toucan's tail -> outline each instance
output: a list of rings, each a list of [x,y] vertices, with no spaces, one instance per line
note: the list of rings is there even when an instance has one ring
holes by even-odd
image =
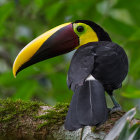
[[[79,128],[81,128],[85,126],[97,126],[101,124],[107,120],[108,116],[108,111],[105,98],[105,93],[104,89],[102,85],[99,81],[95,80],[91,80],[89,81],[85,81],[83,85],[76,88],[76,89],[72,98],[68,113],[66,117],[65,125],[65,129],[70,130],[75,130]]]

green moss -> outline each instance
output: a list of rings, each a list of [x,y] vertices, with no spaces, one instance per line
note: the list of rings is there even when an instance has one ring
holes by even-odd
[[[26,113],[26,115],[28,114],[30,116],[34,116],[37,112],[40,106],[45,104],[31,101],[26,101],[18,100],[14,101],[10,99],[1,100],[0,98],[0,123],[5,123],[10,121],[14,119],[14,120],[19,118],[20,117],[24,116]]]
[[[18,100],[15,101],[11,99],[7,99],[5,100],[0,100],[0,136],[13,134],[14,133],[23,132],[27,134],[34,135],[42,134],[42,131],[48,134],[52,130],[57,129],[63,124],[68,110],[68,106],[70,106],[66,103],[60,103],[55,106],[49,108],[51,109],[44,111],[45,114],[43,115],[38,116],[39,112],[42,111],[40,107],[41,106],[47,106],[47,105],[42,103],[30,101],[26,101]],[[41,128],[45,128],[44,130]],[[36,134],[34,133],[35,131],[36,133]]]
[[[69,104],[65,103],[59,103],[52,108],[54,109],[48,110],[46,112],[46,114],[35,117],[42,120],[46,120],[46,122],[39,125],[38,125],[37,129],[41,129],[41,128],[46,126],[51,128],[51,126],[55,126],[59,125],[59,126],[64,123],[65,118],[68,111]]]
[[[43,127],[47,125],[47,122],[43,122],[45,123],[42,123],[37,126],[37,130],[39,130]]]
[[[96,126],[92,126],[91,129],[92,132],[95,132],[96,130]]]

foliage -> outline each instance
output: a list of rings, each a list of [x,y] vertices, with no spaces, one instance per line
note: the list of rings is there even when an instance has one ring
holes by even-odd
[[[116,94],[117,98],[124,109],[127,110],[134,106],[139,105],[140,107],[140,100],[136,99],[140,97],[140,57],[139,59],[140,49],[139,45],[140,43],[140,19],[139,12],[140,14],[139,0],[130,1],[124,0],[99,0],[101,1],[93,0],[51,0],[36,0],[32,1],[24,0],[16,0],[12,1],[8,0],[1,0],[0,3],[0,53],[0,97],[3,98],[9,97],[13,99],[36,100],[40,100],[49,104],[54,104],[57,102],[70,102],[72,93],[67,87],[66,82],[66,78],[67,72],[72,54],[63,55],[37,64],[23,71],[18,75],[15,80],[12,74],[12,64],[16,56],[21,49],[28,43],[42,33],[49,29],[65,22],[74,21],[78,19],[88,19],[93,21],[103,26],[110,35],[113,41],[121,45],[126,51],[128,55],[129,59],[129,63],[130,67],[129,72],[127,79],[123,82],[123,88],[117,91],[116,90]],[[111,106],[110,101],[108,106]]]
[[[136,113],[136,109],[134,108],[132,109],[125,114],[117,123],[116,121],[116,125],[113,128],[105,138],[105,140],[113,140],[117,137],[118,137],[117,140],[136,140],[140,139],[140,122],[137,122],[133,121],[132,123],[132,120],[134,116]]]

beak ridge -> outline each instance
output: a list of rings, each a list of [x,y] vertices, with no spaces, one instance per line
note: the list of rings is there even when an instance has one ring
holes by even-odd
[[[72,27],[72,23],[67,23],[60,25],[46,32],[35,39],[25,46],[20,52],[16,58],[13,65],[13,74],[15,78],[17,74],[17,73],[29,66],[49,58],[54,57],[58,55],[66,53],[71,51],[78,46],[79,42],[78,37],[74,32]]]

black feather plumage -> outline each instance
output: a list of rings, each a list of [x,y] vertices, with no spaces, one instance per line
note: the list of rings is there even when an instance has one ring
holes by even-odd
[[[122,47],[112,42],[104,41],[101,41],[97,42],[92,42],[84,45],[79,48],[75,53],[71,61],[70,67],[68,73],[67,83],[69,88],[72,88],[73,91],[75,87],[79,85],[82,85],[84,81],[88,76],[88,75],[92,74],[95,79],[99,80],[103,85],[106,90],[113,90],[119,88],[122,82],[125,78],[128,72],[128,59],[126,54]]]
[[[122,82],[125,78],[128,72],[128,59],[126,54],[122,47],[112,42],[106,41],[100,41],[98,42],[92,42],[84,45],[79,48],[75,53],[71,61],[70,67],[68,72],[67,81],[68,87],[72,89],[74,93],[70,106],[66,119],[65,126],[66,129],[71,130],[75,130],[84,126],[88,125],[90,126],[95,125],[99,125],[106,121],[108,116],[108,110],[106,105],[105,96],[105,91],[106,91],[111,94],[113,90],[121,87]],[[97,80],[94,81],[85,81],[86,79],[90,74]]]
[[[82,86],[79,86],[75,89],[74,94],[72,98],[68,113],[66,119],[65,124],[65,128],[68,130],[75,130],[79,128],[81,128],[85,126],[97,126],[101,124],[107,120],[108,116],[108,111],[105,99],[105,93],[104,89],[102,85],[99,81],[95,80],[90,80],[92,81],[85,81]]]

